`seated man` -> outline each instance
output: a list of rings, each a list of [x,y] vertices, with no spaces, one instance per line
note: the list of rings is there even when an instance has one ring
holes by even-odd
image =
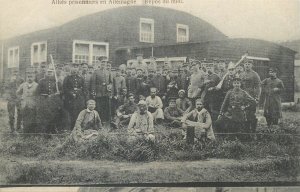
[[[193,106],[191,101],[186,97],[185,92],[184,90],[179,90],[178,93],[179,98],[177,99],[176,100],[176,105],[179,109],[180,111],[181,109],[182,113],[186,114],[190,112],[191,111]]]
[[[138,109],[131,117],[128,127],[128,133],[130,134],[129,138],[130,142],[134,142],[141,139],[143,140],[154,141],[155,139],[154,133],[153,118],[151,114],[147,109],[147,105],[145,101],[141,100],[138,104]]]
[[[93,100],[88,100],[87,103],[87,109],[82,110],[79,114],[75,124],[75,126],[72,132],[72,136],[76,143],[77,142],[81,142],[85,140],[89,139],[95,135],[99,134],[98,133],[97,131],[102,128],[101,120],[97,111],[95,110],[94,110],[96,106],[96,102]]]
[[[206,142],[206,141],[211,140],[215,140],[214,132],[213,131],[212,126],[212,122],[211,117],[209,113],[203,106],[204,106],[202,101],[200,100],[202,99],[197,99],[195,105],[196,103],[196,108],[182,118],[182,125],[183,129],[187,129],[191,130],[192,127],[194,130],[194,134],[192,130],[191,136],[190,138],[188,133],[186,137],[187,138],[187,142],[192,143],[193,143],[194,139],[194,137],[198,140]]]
[[[137,110],[137,106],[135,102],[134,103],[135,99],[134,94],[130,93],[128,99],[128,101],[123,105],[122,105],[117,109],[116,114],[116,120],[114,124],[114,125],[116,128],[120,128],[128,125],[129,122],[131,117],[136,110]]]
[[[155,94],[157,94],[157,90],[156,88],[152,88],[151,87],[150,92],[151,95],[146,98],[146,102],[148,107],[148,111],[151,112],[155,122],[160,123],[164,118],[163,109],[162,111],[163,105],[162,101],[160,97]]]
[[[165,108],[164,112],[165,120],[168,124],[169,126],[178,128],[180,127],[182,123],[181,122],[183,116],[183,112],[176,106],[176,103],[175,98],[170,98],[169,101],[169,106]]]

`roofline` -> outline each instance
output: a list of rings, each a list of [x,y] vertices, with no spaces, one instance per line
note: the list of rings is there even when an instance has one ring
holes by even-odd
[[[236,40],[248,40],[261,41],[276,45],[277,46],[281,47],[290,51],[296,54],[298,52],[287,47],[281,45],[277,43],[260,39],[250,38],[224,38],[226,39],[214,40],[207,41],[189,42],[182,43],[164,44],[157,44],[152,46],[148,45],[136,46],[132,46],[120,47],[116,49],[116,51],[128,49],[148,48],[152,47],[169,46],[181,45],[190,44],[198,44],[211,43],[220,42]]]

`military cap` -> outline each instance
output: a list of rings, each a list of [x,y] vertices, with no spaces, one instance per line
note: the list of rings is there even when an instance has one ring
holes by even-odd
[[[192,66],[196,65],[200,65],[202,63],[198,60],[194,60],[194,62],[193,60],[191,64]]]
[[[184,62],[183,65],[184,67],[189,65],[189,63],[188,62]]]
[[[270,67],[269,70],[269,72],[273,72],[277,73],[278,72],[277,68],[273,67]]]
[[[99,61],[101,61],[109,59],[105,56],[101,56],[99,57],[98,58]]]
[[[88,65],[88,68],[94,68],[94,66],[92,65]]]
[[[240,77],[236,77],[232,80],[235,81],[241,81],[241,78]]]
[[[172,69],[172,71],[170,72],[174,73],[178,73],[178,69]]]
[[[148,71],[151,72],[149,71],[154,72],[156,71],[152,68],[149,68]]]
[[[151,87],[150,89],[151,93],[153,91],[157,91],[157,88],[155,87]]]
[[[178,94],[183,93],[185,94],[185,90],[182,89],[178,91]]]
[[[111,71],[120,71],[120,69],[118,68],[113,67],[112,66]]]
[[[112,64],[112,62],[113,61],[109,60],[108,59],[107,64]]]
[[[86,62],[80,64],[81,66],[86,65],[88,65],[88,63],[84,63]]]
[[[132,93],[130,93],[129,92],[128,97],[131,97],[134,96],[132,97],[136,96]]]
[[[81,64],[77,63],[73,62],[75,63],[70,63],[71,66],[79,66]]]
[[[170,97],[168,100],[168,102],[176,102],[176,98],[174,97]]]
[[[141,99],[138,103],[138,105],[147,105],[146,101],[142,100]]]
[[[143,71],[142,68],[137,68],[136,71],[140,71],[138,70]]]
[[[245,63],[249,63],[253,64],[253,60],[251,59],[246,58],[244,62]]]
[[[54,67],[59,68],[63,68],[65,66],[62,64],[56,64],[56,66]]]
[[[47,63],[46,62],[42,62],[41,64],[40,62],[40,66],[47,66]]]

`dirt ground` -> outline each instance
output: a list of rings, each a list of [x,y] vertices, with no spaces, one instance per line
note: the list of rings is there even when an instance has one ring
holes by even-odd
[[[31,157],[7,156],[0,156],[0,185],[15,184],[81,184],[108,184],[147,183],[164,183],[187,182],[279,182],[299,182],[300,176],[292,176],[280,169],[280,159],[275,157],[271,157],[263,159],[244,159],[240,160],[228,159],[209,159],[198,161],[165,161],[143,162],[121,162],[97,160],[78,160],[74,159],[66,160],[39,160]],[[0,113],[3,113],[0,117],[0,134],[9,132],[7,122],[6,103],[0,100]],[[285,112],[283,117],[288,116],[297,119],[300,114],[299,112]]]

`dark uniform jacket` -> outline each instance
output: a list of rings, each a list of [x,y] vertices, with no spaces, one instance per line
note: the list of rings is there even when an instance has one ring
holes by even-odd
[[[251,95],[254,98],[258,100],[259,100],[260,96],[260,91],[261,81],[259,75],[254,71],[252,70],[248,72],[246,71],[242,72],[240,77],[242,81],[241,84],[241,88]]]
[[[223,114],[230,119],[234,120],[232,121],[242,122],[246,121],[246,116],[245,109],[242,109],[242,106],[246,107],[245,108],[249,107],[254,104],[255,104],[255,100],[245,91],[241,89],[236,90],[232,89],[233,90],[229,90],[226,95],[223,103],[221,109],[221,113],[225,113]]]
[[[91,79],[91,94],[96,97],[100,97],[107,96],[108,92],[107,90],[107,86],[113,82],[109,82],[107,79],[106,71],[104,70],[96,70],[92,76]]]
[[[280,95],[284,89],[283,81],[277,78],[266,78],[266,79],[262,81],[262,87],[264,99],[264,115],[266,116],[270,116],[274,118],[279,118],[282,116],[281,109],[281,99]],[[275,91],[274,88],[278,88],[280,90]]]
[[[72,99],[79,97],[83,97],[84,96],[83,91],[84,85],[84,81],[82,77],[79,75],[77,74],[73,74],[68,76],[64,79],[63,88],[63,92],[66,100],[71,99]]]

